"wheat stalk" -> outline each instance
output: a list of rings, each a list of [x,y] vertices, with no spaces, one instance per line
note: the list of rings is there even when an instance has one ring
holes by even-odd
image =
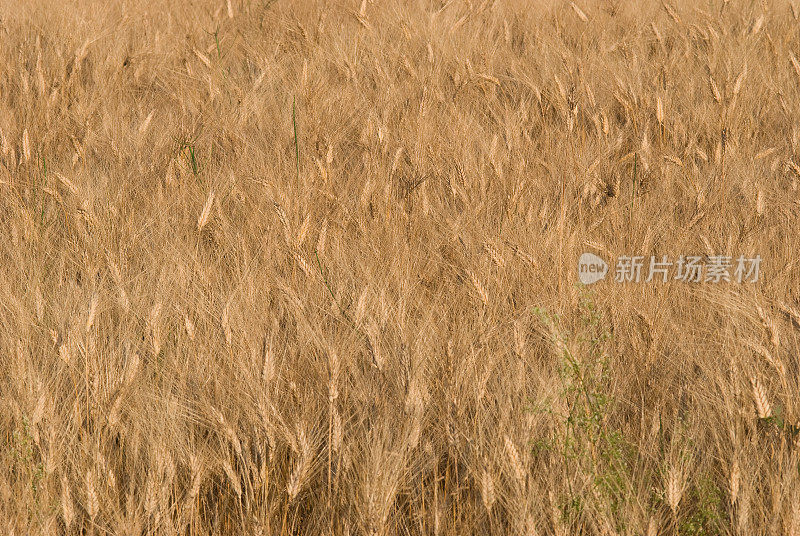
[[[751,382],[752,392],[758,416],[761,419],[768,419],[772,414],[772,409],[767,396],[766,391],[760,381],[755,377],[751,377],[750,382]]]
[[[478,278],[473,272],[468,270],[467,272],[468,276],[472,283],[479,297],[485,306],[489,306],[489,299],[488,294]]]
[[[23,132],[22,141],[22,151],[25,163],[29,163],[31,159],[30,143],[28,131],[26,127]]]
[[[293,445],[294,450],[296,447],[295,454],[299,457],[296,461],[295,466],[289,477],[287,485],[287,493],[291,502],[295,499],[302,489],[308,476],[311,462],[311,448],[304,429],[300,428],[297,434],[297,446]]]
[[[492,476],[488,470],[485,467],[482,472],[481,485],[481,495],[485,509],[486,509],[487,513],[491,514],[492,508],[496,500],[494,483]]]
[[[150,335],[150,339],[154,355],[159,355],[161,350],[161,330],[160,317],[162,309],[162,305],[161,302],[157,302],[152,308],[147,319]]]
[[[684,472],[679,468],[674,466],[668,471],[666,493],[667,502],[674,516],[677,516],[678,508],[686,486]]]
[[[184,323],[186,332],[188,337],[189,337],[190,341],[194,341],[195,337],[195,327],[194,323],[190,317],[188,314],[184,314]]]
[[[213,204],[215,197],[215,192],[211,191],[208,197],[198,218],[197,227],[198,231],[202,231],[208,222],[211,212]]]
[[[75,514],[73,506],[73,502],[71,497],[69,484],[67,480],[66,476],[62,476],[61,484],[62,484],[61,504],[62,518],[67,529],[71,528],[75,518]]]
[[[205,470],[201,459],[196,455],[192,453],[190,456],[190,461],[189,466],[191,478],[190,479],[191,484],[186,498],[187,504],[192,504],[198,496],[202,483]]]
[[[505,451],[512,469],[514,478],[519,486],[524,487],[526,479],[526,473],[518,451],[510,437],[506,435],[504,438],[504,443]]]
[[[791,62],[798,79],[798,83],[800,84],[800,64],[794,54],[790,51],[789,54],[790,60]]]
[[[96,489],[95,478],[94,471],[90,469],[86,474],[86,495],[87,499],[86,506],[86,510],[93,522],[99,512],[99,501]]]
[[[148,115],[142,122],[138,129],[138,133],[140,137],[143,137],[146,133],[148,129],[155,112],[153,109]]]
[[[222,466],[225,473],[226,474],[231,485],[238,498],[241,498],[242,494],[242,489],[239,477],[238,476],[230,463],[230,461],[225,458],[222,462]]]
[[[90,302],[88,314],[85,326],[85,330],[88,334],[91,330],[91,329],[94,324],[98,301],[98,295],[95,291]]]
[[[499,250],[495,246],[488,242],[484,243],[484,248],[494,263],[500,268],[504,267],[506,263],[505,259]]]
[[[730,474],[730,484],[731,504],[734,506],[739,496],[741,480],[741,474],[738,461],[739,460],[735,459],[734,460],[731,467]]]
[[[580,9],[574,1],[571,1],[570,4],[573,10],[582,22],[588,22],[588,18],[586,14]]]
[[[773,320],[762,307],[756,305],[756,310],[765,330],[769,333],[771,341],[776,350],[780,348],[780,335],[777,326]]]

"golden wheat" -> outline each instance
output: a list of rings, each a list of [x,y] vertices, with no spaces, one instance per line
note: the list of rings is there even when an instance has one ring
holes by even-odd
[[[0,385],[0,532],[11,534],[437,534],[716,534],[797,533],[800,447],[796,336],[800,327],[799,228],[800,154],[800,44],[797,2],[668,1],[612,2],[562,1],[320,2],[69,0],[61,2],[0,2]],[[673,278],[624,283],[613,280],[622,256],[732,258],[728,281],[690,283]],[[587,251],[604,258],[609,273],[589,288],[578,286],[577,259]],[[737,281],[738,258],[762,257],[758,281]]]

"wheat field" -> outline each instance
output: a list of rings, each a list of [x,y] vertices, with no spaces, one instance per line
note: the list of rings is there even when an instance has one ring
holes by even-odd
[[[0,0],[0,530],[5,535],[228,535],[800,535],[800,264],[800,3],[795,0],[543,1],[167,0]],[[614,271],[629,257],[761,258],[759,278],[729,281],[615,280]],[[592,285],[579,285],[578,258],[587,251],[608,262],[608,276]]]

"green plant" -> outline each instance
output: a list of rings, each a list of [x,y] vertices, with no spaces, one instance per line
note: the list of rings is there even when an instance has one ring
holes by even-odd
[[[41,461],[37,459],[34,437],[31,431],[31,427],[30,422],[27,416],[23,415],[21,425],[12,432],[11,457],[21,479],[28,480],[34,499],[34,505],[38,503],[40,484],[44,476],[44,466]]]
[[[220,31],[219,27],[217,27],[214,32],[210,32],[206,31],[206,33],[207,33],[214,36],[216,50],[218,58],[219,59],[221,59],[222,55],[220,42],[219,37],[219,31]]]
[[[201,167],[197,155],[195,140],[182,139],[178,143],[178,152],[186,161],[195,177],[199,177],[201,171]]]
[[[608,416],[614,405],[614,399],[609,393],[609,357],[605,345],[613,336],[604,324],[602,314],[596,309],[589,292],[582,288],[580,304],[580,316],[578,328],[572,332],[563,328],[561,318],[540,308],[534,308],[534,312],[549,329],[553,342],[559,351],[560,395],[567,408],[565,413],[554,412],[551,405],[543,409],[557,420],[553,435],[550,439],[548,450],[557,453],[563,462],[566,480],[569,486],[569,496],[562,500],[561,509],[565,519],[577,517],[590,503],[614,517],[626,498],[630,480],[628,462],[634,454],[620,431],[612,428],[608,421]],[[571,486],[575,474],[590,475],[591,488],[582,496]],[[536,448],[543,449],[541,441]]]
[[[722,492],[710,478],[702,477],[691,490],[688,503],[694,505],[694,511],[684,520],[680,524],[678,533],[690,536],[702,536],[722,533],[724,516],[722,512]]]

